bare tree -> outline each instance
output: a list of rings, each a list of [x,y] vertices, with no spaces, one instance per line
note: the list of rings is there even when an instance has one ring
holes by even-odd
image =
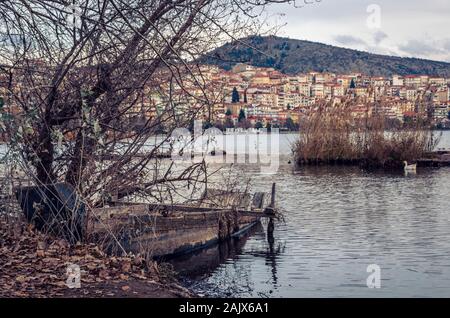
[[[173,191],[182,182],[195,186],[207,181],[208,175],[205,162],[201,161],[174,170],[174,164],[156,160],[168,137],[158,138],[153,137],[163,129],[167,137],[176,127],[188,127],[194,119],[211,119],[212,105],[221,97],[207,88],[210,84],[203,67],[194,62],[204,53],[231,39],[235,40],[261,31],[261,14],[268,4],[286,2],[282,0],[49,0],[12,0],[0,2],[0,83],[2,98],[2,130],[12,149],[17,152],[23,166],[28,168],[36,183],[47,184],[65,181],[74,186],[92,206],[102,205],[105,199],[115,195],[119,198],[138,193],[158,197]]]

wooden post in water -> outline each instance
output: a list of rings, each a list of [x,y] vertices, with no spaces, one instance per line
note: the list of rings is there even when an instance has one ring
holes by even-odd
[[[265,208],[264,213],[268,215],[275,215],[275,201],[276,187],[276,183],[274,183],[272,184],[271,199],[270,204]]]
[[[266,213],[269,213],[274,214],[275,210],[275,201],[276,187],[276,183],[273,183],[272,186],[271,196],[271,200],[270,204],[268,208],[266,208]],[[272,217],[271,217],[268,224],[267,229],[268,241],[273,244],[274,240],[273,231],[274,233],[274,221]]]
[[[267,234],[269,243],[273,243],[274,239],[273,233],[274,231],[274,223],[273,218],[270,218],[268,223],[267,230]]]
[[[270,207],[273,209],[275,209],[275,195],[276,187],[276,183],[273,183],[272,185],[271,196],[271,200]]]

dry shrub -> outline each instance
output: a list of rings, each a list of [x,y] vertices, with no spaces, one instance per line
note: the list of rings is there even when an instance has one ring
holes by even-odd
[[[413,162],[422,157],[428,152],[432,151],[439,140],[439,136],[435,136],[432,130],[423,122],[417,122],[406,126],[388,127],[386,120],[382,114],[376,114],[371,106],[366,106],[364,111],[359,110],[359,116],[354,115],[355,105],[347,102],[337,105],[326,103],[317,106],[302,122],[299,139],[293,149],[297,164],[355,164],[367,167],[397,167],[402,165],[404,160]]]

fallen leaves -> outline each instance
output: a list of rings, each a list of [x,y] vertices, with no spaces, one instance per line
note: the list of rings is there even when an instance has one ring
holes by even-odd
[[[25,276],[21,275],[20,275],[16,277],[16,281],[22,283],[26,281],[27,279]]]
[[[39,248],[36,252],[36,256],[39,257],[43,258],[44,256],[45,258],[45,251],[40,249]]]
[[[0,281],[0,297],[59,297],[75,293],[82,297],[88,295],[99,297],[110,297],[117,294],[111,290],[115,284],[119,284],[116,289],[128,293],[133,290],[133,282],[140,281],[159,281],[158,277],[151,271],[153,266],[148,266],[144,259],[138,256],[123,257],[111,256],[106,255],[99,247],[93,244],[78,244],[70,247],[65,240],[53,239],[32,229],[29,225],[22,225],[19,231],[14,231],[4,221],[0,219],[0,266],[1,270]],[[78,265],[81,271],[81,289],[69,289],[66,283],[67,277],[67,266],[70,264]],[[120,287],[123,281],[127,281],[127,285]]]
[[[129,278],[129,276],[124,274],[120,274],[119,277],[121,280],[128,280]]]
[[[127,273],[131,271],[131,262],[130,262],[126,260],[126,262],[125,260],[122,264],[122,267],[121,268],[123,272],[127,272]]]

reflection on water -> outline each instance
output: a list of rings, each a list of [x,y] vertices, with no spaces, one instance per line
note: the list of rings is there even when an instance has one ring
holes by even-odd
[[[208,273],[224,262],[228,259],[233,259],[242,253],[242,249],[249,237],[254,235],[258,236],[264,233],[262,227],[261,223],[258,223],[239,238],[233,238],[212,246],[177,258],[173,260],[168,260],[174,265],[174,269],[180,274],[187,277],[196,278]]]
[[[386,173],[381,171],[367,172],[355,167],[307,167],[294,172],[291,165],[282,165],[276,175],[253,174],[253,191],[267,191],[270,182],[277,182],[277,204],[285,213],[285,224],[276,224],[273,241],[268,242],[265,224],[236,246],[230,254],[221,254],[208,270],[185,280],[186,284],[201,293],[210,296],[267,297],[386,297],[450,296],[450,168],[432,169],[419,169],[416,175],[405,176],[402,171]],[[381,268],[381,289],[370,289],[366,287],[367,267],[371,264],[378,264]],[[243,176],[249,176],[259,170],[237,166]]]
[[[284,250],[284,244],[279,243],[276,246],[273,237],[266,237],[264,229],[267,222],[259,223],[245,234],[238,239],[234,238],[195,253],[174,259],[169,261],[180,276],[182,281],[191,288],[196,290],[198,293],[207,295],[210,297],[232,296],[240,294],[244,294],[252,291],[252,283],[251,276],[245,269],[245,262],[241,265],[233,266],[233,272],[221,281],[224,285],[218,284],[211,284],[203,282],[210,276],[210,273],[226,264],[231,264],[247,257],[264,261],[264,265],[271,274],[269,283],[273,286],[277,286],[278,281],[277,264],[278,257]],[[247,245],[244,252],[244,248],[249,238],[256,239],[264,243],[261,245],[252,247]],[[257,294],[263,295],[262,291]]]

